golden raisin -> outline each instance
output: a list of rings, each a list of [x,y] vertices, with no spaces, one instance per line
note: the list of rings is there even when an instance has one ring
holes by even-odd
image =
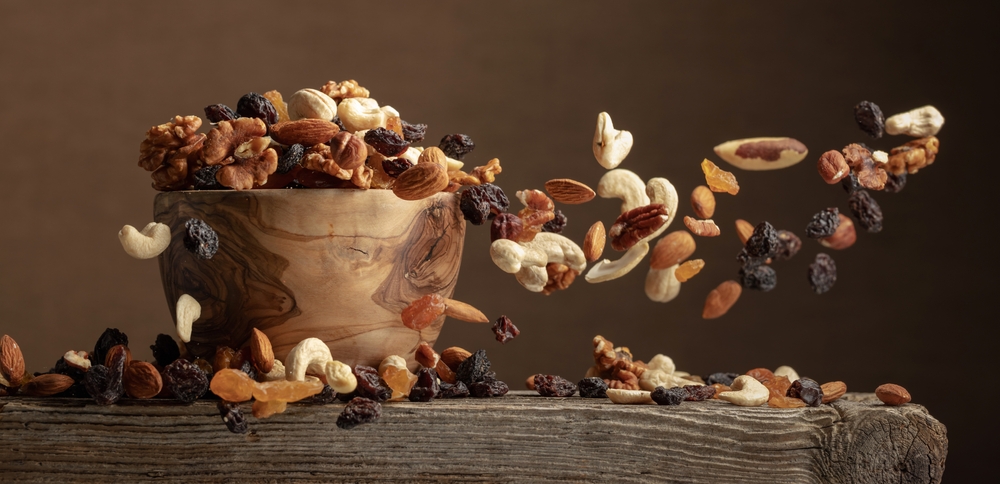
[[[275,89],[264,93],[263,96],[269,100],[274,107],[278,115],[278,122],[290,121],[290,117],[288,113],[287,106],[282,97],[281,93]]]
[[[806,404],[802,399],[772,394],[768,401],[768,406],[772,408],[802,408],[806,406]]]
[[[409,394],[411,389],[417,380],[417,376],[409,371],[405,368],[400,368],[393,366],[386,366],[380,376],[392,390],[392,394],[391,399],[403,398]]]
[[[295,402],[320,393],[323,389],[324,385],[322,381],[310,378],[305,381],[274,381],[256,384],[253,390],[253,397],[260,401],[272,401]]]
[[[705,265],[704,259],[695,259],[693,260],[689,260],[679,265],[675,272],[675,276],[678,281],[683,283],[689,280],[699,273]]]
[[[237,351],[227,346],[218,346],[213,361],[212,366],[213,372],[218,372],[224,369],[232,368],[233,360],[237,358]]]
[[[729,386],[719,383],[715,383],[711,385],[715,389],[715,393],[712,397],[712,399],[718,399],[718,395],[723,392],[731,391],[731,388]]]
[[[256,400],[252,406],[252,413],[255,418],[261,419],[269,417],[275,414],[281,413],[285,411],[287,407],[287,402],[279,400],[271,401]]]
[[[398,116],[391,116],[387,118],[385,129],[396,132],[398,134],[402,137],[404,136],[401,120]]]
[[[430,293],[414,301],[402,311],[401,318],[404,325],[409,328],[419,331],[429,326],[439,317],[444,313],[446,306],[444,299],[439,295],[435,293]]]
[[[739,186],[735,176],[731,173],[721,169],[709,160],[704,158],[701,166],[706,178],[706,181],[711,191],[716,192],[725,192],[735,196],[739,191]]]
[[[235,403],[247,401],[252,398],[256,383],[244,372],[227,368],[217,371],[211,381],[210,387],[213,393],[226,401]]]

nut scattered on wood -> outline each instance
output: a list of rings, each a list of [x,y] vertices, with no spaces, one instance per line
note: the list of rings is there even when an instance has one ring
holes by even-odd
[[[735,303],[739,298],[742,291],[742,287],[738,282],[731,280],[726,280],[710,292],[707,297],[704,305],[702,317],[705,319],[712,319],[717,318],[725,314]]]
[[[481,311],[469,304],[449,298],[444,298],[445,306],[444,314],[450,317],[463,321],[475,323],[485,323],[490,321]]]
[[[823,393],[822,403],[830,403],[842,397],[847,391],[847,387],[845,383],[841,381],[835,381],[822,384],[821,389]]]
[[[154,365],[150,363],[142,361],[134,361],[125,368],[123,379],[123,386],[126,393],[133,398],[144,399],[152,398],[159,394],[163,385],[161,375]]]
[[[852,219],[843,214],[838,214],[839,218],[839,224],[834,234],[828,237],[819,240],[820,244],[831,249],[840,250],[851,247],[856,242],[856,231]]]
[[[560,203],[569,204],[581,204],[592,200],[596,195],[595,191],[585,184],[568,178],[548,180],[545,184],[545,189],[554,200]]]
[[[92,364],[88,357],[88,353],[85,351],[76,351],[70,350],[64,354],[63,359],[67,365],[81,371],[88,371]]]
[[[0,339],[0,376],[6,383],[0,382],[1,384],[8,387],[17,387],[21,385],[21,380],[25,373],[25,363],[22,352],[19,346],[13,338],[5,334]]]
[[[696,235],[704,237],[714,237],[720,235],[721,231],[712,219],[704,220],[698,220],[686,215],[684,221],[685,225],[690,231]]]
[[[251,359],[258,372],[264,373],[268,373],[273,369],[275,360],[272,346],[267,336],[257,328],[253,328],[250,340],[251,355]]]
[[[404,200],[416,201],[426,198],[444,190],[449,185],[449,178],[446,170],[436,163],[419,163],[406,170],[398,176],[392,189],[395,195]]]
[[[875,391],[876,396],[884,403],[891,406],[896,406],[905,404],[911,401],[911,397],[908,391],[903,387],[899,385],[889,383],[879,386]]]
[[[456,371],[459,365],[464,361],[471,356],[471,352],[459,347],[448,347],[440,353],[440,358],[451,370]]]
[[[745,220],[741,219],[736,219],[735,224],[736,232],[741,242],[741,243],[745,245],[747,241],[751,236],[754,230],[754,226]]]
[[[118,235],[123,248],[128,255],[137,259],[147,259],[156,257],[164,251],[169,246],[171,239],[170,228],[166,225],[161,223],[151,222],[140,231],[129,225],[125,225],[120,231]]]
[[[715,153],[730,164],[745,170],[772,170],[784,168],[794,165],[804,159],[808,153],[806,146],[796,139],[785,137],[762,137],[729,141],[721,144],[714,148]]]
[[[44,374],[33,378],[21,387],[20,393],[34,397],[45,397],[55,395],[67,390],[74,384],[74,380],[68,376],[60,374]]]
[[[730,391],[719,394],[718,398],[740,406],[754,407],[762,405],[768,401],[770,394],[769,389],[753,377],[748,375],[742,375],[734,379]]]
[[[588,262],[593,262],[600,259],[604,249],[606,241],[606,235],[604,223],[598,220],[589,228],[585,236],[583,246],[583,250],[585,257]]]
[[[618,404],[647,404],[654,403],[651,397],[651,391],[619,389],[609,388],[606,393],[611,402]]]
[[[683,230],[679,230],[670,233],[658,241],[652,252],[650,264],[653,269],[665,269],[678,264],[692,255],[697,247],[694,238],[687,232]]]
[[[714,194],[707,186],[699,185],[693,191],[691,195],[691,202],[694,212],[699,218],[708,219],[714,215],[716,204]]]

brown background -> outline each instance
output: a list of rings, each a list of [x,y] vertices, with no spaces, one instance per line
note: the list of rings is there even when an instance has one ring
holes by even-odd
[[[616,281],[595,285],[580,281],[568,291],[547,297],[527,292],[489,262],[487,228],[470,226],[457,298],[473,303],[493,317],[507,313],[523,331],[520,338],[501,347],[486,326],[448,322],[437,347],[487,348],[499,376],[519,388],[527,375],[541,371],[578,379],[590,364],[590,339],[600,333],[645,359],[661,351],[673,357],[681,369],[701,374],[789,364],[819,381],[845,380],[853,391],[870,391],[886,381],[904,385],[948,427],[951,446],[946,481],[961,482],[983,471],[998,424],[983,414],[995,405],[994,315],[996,251],[993,239],[997,91],[988,67],[996,62],[996,37],[988,34],[987,13],[913,2],[738,3],[513,2],[502,8],[482,3],[296,3],[278,8],[278,2],[129,4],[0,2],[0,120],[5,214],[0,232],[0,330],[19,340],[32,371],[47,368],[68,349],[88,349],[106,326],[125,330],[142,358],[157,332],[172,332],[155,262],[130,259],[114,236],[124,223],[141,226],[150,221],[153,195],[148,175],[136,166],[139,143],[147,127],[217,102],[233,105],[244,92],[318,87],[328,80],[358,79],[382,104],[392,104],[409,121],[429,124],[428,142],[457,131],[473,136],[478,149],[466,159],[474,163],[498,156],[506,169],[497,182],[509,192],[563,176],[595,184],[604,171],[593,159],[590,144],[597,112],[609,111],[618,127],[632,131],[636,143],[624,166],[645,177],[666,176],[686,195],[703,180],[698,164],[719,141],[750,136],[794,136],[812,149],[805,162],[778,172],[737,172],[742,188],[737,198],[721,194],[716,218],[724,235],[697,241],[707,266],[670,305],[650,302],[643,293],[644,269]],[[856,140],[887,150],[906,138],[870,139],[854,126],[851,107],[867,98],[891,114],[933,102],[947,117],[938,162],[917,175],[899,195],[877,194],[887,218],[882,234],[862,233],[852,249],[834,254],[841,278],[833,291],[820,297],[810,293],[804,270],[820,247],[809,239],[796,259],[776,265],[780,285],[771,293],[747,292],[727,317],[707,322],[699,317],[706,292],[736,272],[733,219],[765,220],[800,233],[813,212],[828,206],[848,207],[841,187],[824,185],[813,168],[818,154]],[[593,220],[614,221],[619,203],[601,200],[567,208],[569,236],[579,241]]]

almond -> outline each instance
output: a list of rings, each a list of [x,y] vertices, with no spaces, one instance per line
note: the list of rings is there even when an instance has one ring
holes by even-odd
[[[442,361],[453,371],[457,371],[458,366],[464,361],[471,356],[471,352],[459,347],[449,347],[441,352],[440,356]]]
[[[6,334],[0,340],[0,376],[10,383],[5,386],[14,387],[18,387],[25,372],[25,364],[22,352],[14,339]]]
[[[483,323],[490,321],[481,311],[466,303],[452,299],[444,298],[445,306],[444,314],[450,317],[463,321],[477,323]]]
[[[911,397],[907,390],[902,386],[890,383],[879,386],[875,391],[876,396],[884,403],[887,405],[894,406],[902,405],[910,401]]]
[[[714,237],[720,235],[721,231],[712,219],[704,220],[698,220],[686,215],[683,220],[685,225],[693,234],[704,237]]]
[[[581,204],[591,200],[596,196],[595,191],[588,186],[580,182],[568,178],[548,180],[545,184],[545,189],[555,201],[566,204]]]
[[[422,151],[418,157],[417,164],[430,163],[439,165],[447,171],[448,169],[448,164],[447,157],[441,149],[437,147],[428,147]]]
[[[300,119],[295,121],[284,121],[272,125],[270,133],[273,139],[284,145],[301,144],[307,147],[328,142],[340,131],[339,127],[331,121],[320,119]]]
[[[702,317],[705,319],[712,319],[717,318],[723,315],[733,306],[740,296],[742,291],[742,287],[738,282],[731,280],[726,280],[710,292],[706,299]]]
[[[590,228],[586,234],[583,246],[583,250],[585,257],[588,262],[593,262],[601,259],[606,242],[606,233],[604,223],[597,220]]]
[[[713,216],[716,205],[716,201],[713,192],[707,186],[699,185],[693,191],[691,195],[691,201],[694,212],[699,218],[708,219]]]
[[[421,200],[442,191],[448,186],[449,182],[447,171],[436,163],[419,163],[406,170],[398,176],[392,189],[395,195],[404,200]]]
[[[75,383],[71,377],[59,374],[44,374],[33,378],[22,386],[20,392],[28,396],[39,397],[45,397],[57,394],[67,390]]]
[[[272,346],[267,336],[257,328],[253,328],[250,340],[251,361],[260,373],[268,373],[273,369],[274,363],[274,356]]]
[[[752,235],[755,227],[745,220],[741,219],[737,219],[735,222],[736,232],[742,244],[746,244],[747,241]]]
[[[133,398],[144,399],[152,398],[160,393],[163,387],[161,375],[153,364],[143,361],[133,361],[130,365],[126,367],[123,377],[123,386],[125,391]]]
[[[848,217],[843,214],[839,214],[839,224],[834,234],[828,237],[819,240],[820,244],[828,248],[836,250],[842,250],[850,247],[856,242],[856,232],[853,221]]]
[[[415,360],[421,365],[426,368],[435,368],[441,360],[440,355],[435,351],[431,345],[426,342],[421,342],[415,352]]]
[[[680,263],[692,255],[696,248],[696,244],[692,236],[687,231],[679,230],[671,233],[659,240],[653,250],[651,258],[651,267],[654,269],[665,269]]]
[[[846,393],[847,387],[845,383],[841,381],[835,381],[822,384],[821,389],[823,393],[822,403],[829,403],[838,399]]]
[[[112,367],[111,361],[118,357],[120,353],[124,353],[125,357],[124,368],[128,368],[132,360],[130,349],[124,345],[116,345],[109,350],[105,357],[104,366]]]

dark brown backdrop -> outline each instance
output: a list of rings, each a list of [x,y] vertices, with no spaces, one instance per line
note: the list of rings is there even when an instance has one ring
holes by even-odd
[[[698,164],[720,141],[749,136],[794,136],[812,148],[806,161],[785,171],[757,173],[737,171],[743,189],[737,197],[718,196],[721,238],[697,241],[707,266],[671,304],[651,303],[643,293],[644,268],[612,283],[582,283],[549,297],[529,293],[489,262],[487,227],[470,227],[457,297],[475,304],[493,317],[505,312],[522,328],[522,337],[501,347],[486,327],[449,322],[438,345],[488,349],[499,376],[518,388],[529,373],[544,372],[579,378],[590,363],[590,339],[599,332],[642,358],[666,352],[685,370],[701,374],[789,364],[820,381],[844,379],[852,390],[869,391],[889,380],[903,385],[949,427],[948,481],[961,482],[981,471],[998,425],[983,414],[995,401],[992,303],[996,265],[992,232],[996,93],[987,65],[995,62],[996,37],[987,35],[986,13],[916,2],[744,3],[505,2],[504,9],[484,3],[367,3],[185,2],[120,4],[0,3],[0,135],[4,184],[0,199],[5,215],[0,233],[0,330],[21,342],[31,370],[43,370],[68,349],[87,349],[106,326],[126,330],[141,358],[157,332],[172,332],[155,262],[133,260],[123,253],[114,235],[123,224],[141,226],[151,219],[149,175],[135,165],[144,130],[177,114],[200,114],[203,106],[221,101],[233,105],[244,92],[318,87],[327,80],[358,79],[380,102],[396,106],[408,121],[430,124],[429,141],[451,132],[469,133],[477,143],[471,162],[500,157],[505,169],[498,182],[509,192],[566,176],[594,185],[604,171],[594,160],[589,146],[597,113],[605,110],[637,140],[624,166],[645,177],[666,176],[685,194],[703,180]],[[905,139],[870,140],[852,122],[852,106],[867,98],[891,114],[932,102],[947,116],[938,163],[915,176],[902,194],[876,194],[887,216],[883,233],[861,233],[856,247],[835,255],[841,278],[832,293],[816,297],[805,282],[805,268],[820,247],[809,239],[797,259],[776,265],[780,284],[772,293],[747,292],[728,316],[710,322],[699,318],[705,293],[736,273],[733,219],[764,220],[800,232],[812,213],[828,205],[847,209],[842,189],[822,184],[813,167],[819,153],[858,140],[886,150]],[[568,209],[568,235],[579,241],[593,220],[613,221],[618,202],[601,200]]]

